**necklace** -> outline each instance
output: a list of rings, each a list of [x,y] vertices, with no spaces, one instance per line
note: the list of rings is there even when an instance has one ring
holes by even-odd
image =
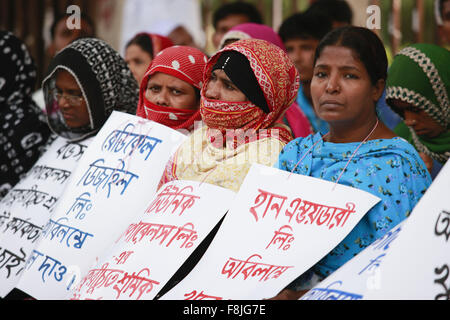
[[[356,154],[360,147],[366,142],[376,129],[379,123],[378,117],[375,125],[370,132],[366,137],[358,146],[353,153],[343,169],[340,174],[334,185],[333,190],[335,188],[350,162]],[[329,136],[329,132],[326,134],[320,139],[311,146],[297,163],[293,169],[291,171],[288,177],[289,178],[293,172],[314,147],[320,142],[328,136]]]

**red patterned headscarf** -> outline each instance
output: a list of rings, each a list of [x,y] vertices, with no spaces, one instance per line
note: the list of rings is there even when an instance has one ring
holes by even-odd
[[[299,75],[295,67],[285,52],[280,48],[264,40],[256,39],[245,39],[233,43],[218,52],[209,60],[205,69],[200,109],[203,120],[210,129],[217,129],[223,132],[228,129],[254,130],[256,132],[266,129],[262,135],[256,135],[257,140],[271,135],[270,130],[276,122],[292,104],[296,97],[299,87]],[[262,109],[249,101],[243,102],[230,102],[207,99],[205,93],[214,66],[222,53],[227,51],[236,51],[244,55],[248,60],[269,107],[269,113],[265,113]],[[292,138],[288,130],[280,127],[277,135],[280,140],[287,142]]]
[[[200,110],[179,109],[175,108],[160,106],[152,103],[146,98],[145,94],[150,77],[157,72],[161,72],[175,77],[188,83],[200,91],[202,85],[203,71],[207,61],[207,56],[202,52],[196,48],[185,46],[172,46],[160,52],[154,59],[148,69],[141,83],[139,97],[139,102],[137,112],[138,116],[160,123],[174,129],[192,129],[195,121],[201,121]]]
[[[165,49],[174,45],[171,39],[167,37],[157,34],[143,32],[138,34],[135,36],[145,35],[149,37],[151,41],[153,50],[153,55],[152,53],[153,59],[160,52]]]

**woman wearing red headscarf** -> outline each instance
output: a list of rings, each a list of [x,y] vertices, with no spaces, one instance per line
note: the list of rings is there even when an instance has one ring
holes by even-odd
[[[144,76],[140,86],[139,101],[137,113],[138,116],[157,122],[176,130],[185,129],[184,133],[193,129],[195,121],[201,121],[201,117],[199,108],[200,104],[200,91],[202,84],[203,71],[207,61],[207,56],[202,52],[196,48],[184,46],[174,46],[163,50],[157,54]]]
[[[168,38],[157,34],[143,33],[138,33],[126,44],[125,53],[125,59],[137,82],[140,84],[145,73],[150,64],[157,54],[164,49],[173,46],[173,42]]]
[[[217,53],[208,61],[204,74],[204,81],[201,93],[201,103],[200,110],[205,126],[195,131],[180,147],[168,164],[161,180],[161,184],[177,179],[201,181],[238,191],[252,163],[258,163],[269,166],[273,165],[284,145],[292,139],[290,132],[284,125],[276,123],[295,99],[299,85],[299,75],[291,61],[282,49],[264,40],[254,39],[244,39],[229,45]]]

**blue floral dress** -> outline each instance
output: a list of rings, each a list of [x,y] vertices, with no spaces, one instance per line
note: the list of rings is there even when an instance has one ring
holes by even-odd
[[[428,188],[432,181],[424,163],[412,145],[402,138],[396,137],[391,139],[383,139],[371,140],[362,145],[345,170],[340,179],[339,183],[372,193],[382,199],[360,221],[342,242],[312,268],[316,274],[323,278],[329,275],[400,222],[409,216],[416,204]],[[286,145],[274,167],[291,172],[298,162],[316,141],[320,141],[304,158],[293,172],[334,182],[336,181],[353,153],[360,143],[336,143],[324,142],[320,133],[303,138],[299,138]]]

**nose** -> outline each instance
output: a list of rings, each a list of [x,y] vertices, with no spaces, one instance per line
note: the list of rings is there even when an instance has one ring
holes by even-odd
[[[58,101],[58,105],[61,107],[59,108],[66,109],[70,107],[70,105],[66,97],[67,96],[61,95]]]
[[[206,87],[206,89],[205,94],[206,98],[214,100],[220,100],[220,91],[218,86],[217,81],[209,81]]]
[[[340,89],[339,79],[338,75],[335,75],[331,74],[328,79],[326,90],[327,93],[336,93],[340,92],[341,87]]]
[[[155,97],[155,104],[161,106],[169,106],[169,103],[166,90],[161,90]]]
[[[417,115],[418,114],[413,112],[406,110],[404,112],[404,123],[408,126],[415,127],[418,121]]]

